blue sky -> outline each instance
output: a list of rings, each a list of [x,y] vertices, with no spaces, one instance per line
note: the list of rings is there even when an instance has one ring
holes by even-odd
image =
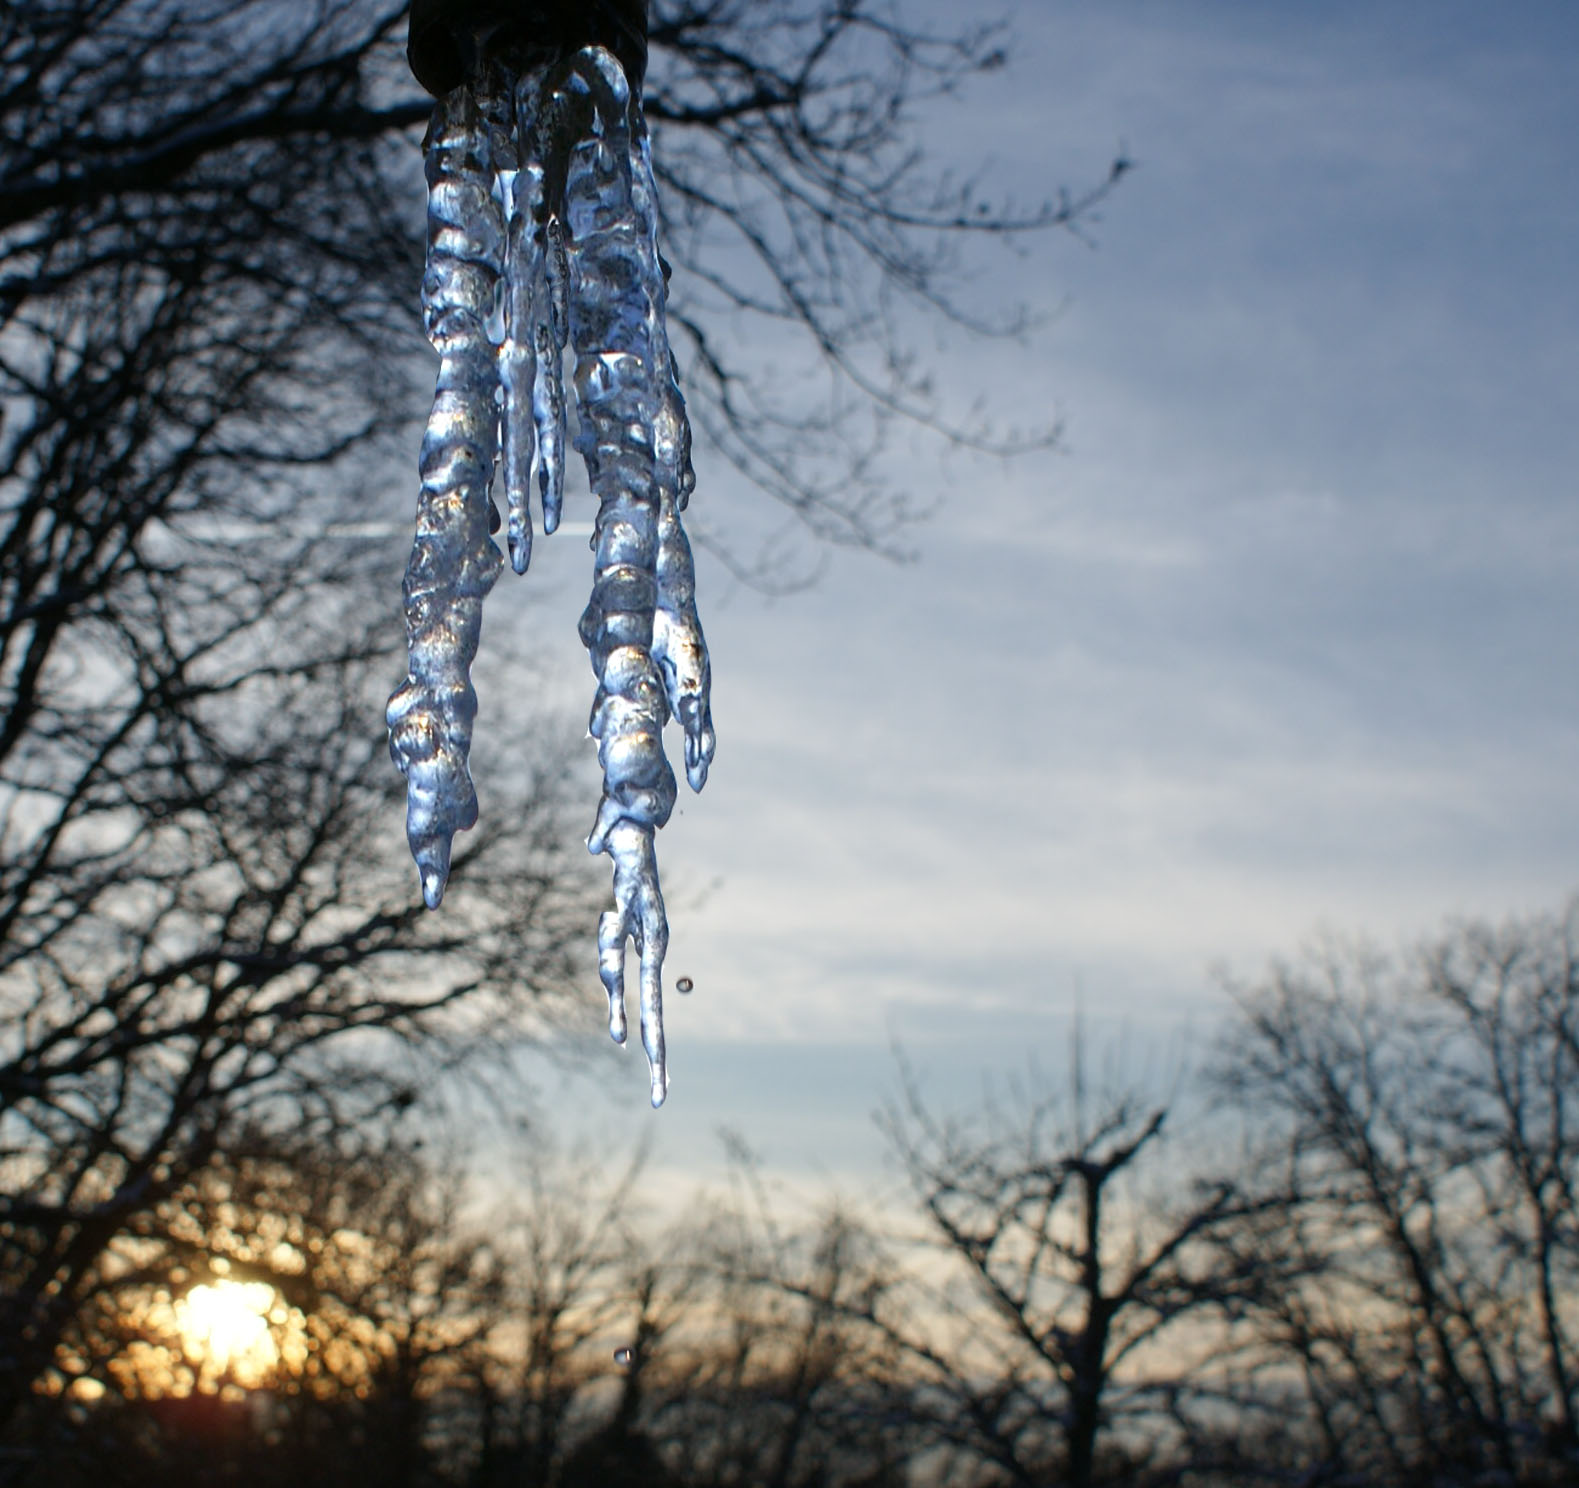
[[[1461,913],[1495,917],[1556,905],[1579,886],[1579,501],[1579,9],[1569,5],[1036,3],[1015,8],[1013,66],[930,123],[939,162],[1039,196],[1099,177],[1121,141],[1138,163],[1086,245],[1067,236],[971,261],[982,282],[1053,317],[1025,346],[944,345],[938,379],[964,401],[986,387],[1008,422],[1065,421],[1062,452],[1004,464],[896,440],[896,471],[943,505],[913,536],[915,563],[839,553],[815,590],[773,601],[740,589],[703,557],[700,596],[714,663],[719,756],[706,793],[686,800],[659,842],[673,924],[670,972],[697,985],[670,1005],[671,1100],[654,1119],[634,1052],[565,1081],[540,1060],[546,1106],[605,1107],[622,1126],[656,1128],[655,1167],[680,1174],[717,1159],[716,1127],[733,1126],[774,1165],[858,1185],[881,1153],[869,1115],[894,1083],[890,1041],[902,1040],[939,1100],[967,1099],[991,1070],[1063,1069],[1077,1002],[1096,1042],[1131,1048],[1141,1067],[1175,1069],[1226,1009],[1213,966],[1247,976],[1323,928],[1403,945]],[[576,696],[591,685],[572,624],[588,566],[582,543],[566,541],[534,555],[532,625],[558,624],[551,664]],[[695,507],[746,498],[702,465]],[[602,1027],[593,977],[587,1026]]]

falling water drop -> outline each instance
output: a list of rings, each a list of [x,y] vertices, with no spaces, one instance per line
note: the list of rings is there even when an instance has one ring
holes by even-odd
[[[579,426],[576,442],[597,504],[592,594],[578,626],[598,681],[588,728],[598,744],[604,791],[586,845],[612,860],[614,904],[598,924],[598,960],[614,1040],[625,1041],[625,947],[633,942],[639,962],[640,1025],[656,1107],[669,1088],[662,1013],[662,968],[669,932],[656,864],[655,834],[672,813],[677,787],[661,738],[671,716],[682,726],[687,782],[701,790],[714,752],[709,663],[696,608],[693,558],[680,518],[694,484],[690,433],[665,326],[666,282],[657,245],[657,199],[639,96],[614,52],[594,46],[514,73],[498,59],[479,60],[468,81],[439,100],[425,146],[430,190],[428,253],[422,296],[428,335],[442,356],[436,395],[422,449],[417,536],[405,583],[410,675],[389,703],[390,746],[408,786],[407,830],[427,905],[437,908],[447,883],[453,834],[474,824],[479,810],[467,763],[477,702],[469,675],[480,637],[481,605],[505,561],[489,535],[501,525],[491,492],[497,462],[504,466],[506,544],[512,569],[526,571],[532,551],[531,476],[536,473],[545,534],[560,523],[566,421],[561,354],[572,351]]]
[[[628,1347],[622,1347],[614,1350],[613,1359],[615,1364],[623,1368],[629,1368],[633,1361],[633,1351]]]
[[[689,977],[680,977],[676,983],[676,991],[681,994],[687,994],[691,993],[694,987],[694,981]]]

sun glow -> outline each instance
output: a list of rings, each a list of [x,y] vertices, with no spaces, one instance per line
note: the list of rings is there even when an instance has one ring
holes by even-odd
[[[187,1358],[206,1375],[231,1374],[243,1383],[263,1376],[278,1363],[279,1351],[270,1328],[270,1315],[279,1300],[273,1287],[266,1283],[222,1280],[193,1287],[174,1303],[175,1320]]]

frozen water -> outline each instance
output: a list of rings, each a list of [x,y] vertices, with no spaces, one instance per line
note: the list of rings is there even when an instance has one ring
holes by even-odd
[[[488,330],[503,269],[505,225],[493,192],[488,136],[478,106],[467,90],[458,90],[437,105],[425,149],[429,194],[427,267],[422,285],[426,330],[441,358],[434,402],[419,455],[420,486],[416,537],[404,584],[409,653],[408,678],[390,699],[387,715],[392,755],[408,779],[407,833],[427,906],[437,909],[447,881],[453,833],[473,826],[479,809],[467,763],[477,699],[468,674],[480,637],[482,601],[498,576],[502,560],[489,535],[494,510],[490,493],[498,441],[498,358]]]
[[[694,484],[689,428],[666,335],[664,267],[657,248],[657,207],[645,124],[616,58],[591,47],[563,67],[461,88],[438,104],[427,144],[429,248],[423,291],[427,330],[441,356],[438,390],[423,445],[417,538],[405,583],[411,675],[390,701],[391,751],[408,782],[408,836],[430,908],[444,893],[453,834],[474,824],[478,805],[466,762],[477,699],[468,675],[480,632],[481,602],[503,564],[490,535],[500,521],[490,496],[495,464],[502,451],[510,562],[525,573],[532,550],[530,492],[535,468],[546,534],[560,523],[566,420],[561,356],[572,351],[581,453],[597,503],[592,594],[579,626],[598,683],[589,721],[605,782],[587,847],[612,859],[614,906],[598,923],[599,973],[609,999],[611,1035],[624,1042],[626,944],[633,942],[640,964],[640,1020],[655,1107],[668,1091],[662,1013],[662,967],[668,936],[654,838],[673,808],[677,788],[661,737],[671,715],[682,725],[687,780],[700,791],[714,752],[708,657],[696,609],[693,560],[680,518]]]

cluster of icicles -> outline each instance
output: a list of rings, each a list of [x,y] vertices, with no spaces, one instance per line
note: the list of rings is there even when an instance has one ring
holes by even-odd
[[[599,973],[609,998],[611,1035],[625,1041],[624,969],[627,938],[640,956],[640,1022],[655,1107],[667,1094],[661,980],[668,934],[653,839],[672,811],[677,787],[660,736],[671,714],[683,727],[687,779],[700,791],[713,753],[707,654],[695,607],[693,557],[679,518],[693,485],[689,430],[665,330],[665,277],[656,242],[656,202],[645,127],[619,62],[603,48],[588,48],[559,69],[465,85],[438,102],[425,144],[430,218],[423,300],[427,333],[442,358],[434,403],[421,450],[417,534],[405,581],[410,673],[387,707],[391,753],[408,781],[407,833],[428,907],[438,907],[449,872],[452,835],[475,824],[478,807],[467,763],[477,699],[468,674],[479,640],[482,602],[503,565],[492,536],[501,522],[490,491],[502,453],[508,549],[516,573],[526,571],[533,543],[529,495],[535,468],[546,534],[560,522],[566,418],[561,366],[564,346],[572,346],[581,452],[597,504],[593,590],[579,627],[598,681],[589,728],[598,743],[605,787],[587,847],[612,858],[614,906],[598,923]]]

